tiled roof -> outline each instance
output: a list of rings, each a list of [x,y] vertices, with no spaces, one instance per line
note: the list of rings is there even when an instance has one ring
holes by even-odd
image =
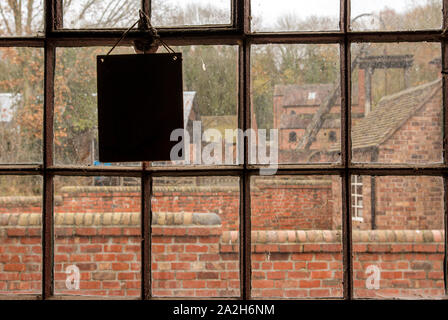
[[[280,118],[280,129],[306,129],[308,125],[312,122],[312,117],[306,117],[302,114],[282,114]],[[324,124],[323,122],[322,128],[331,129],[335,129],[340,128],[340,119],[325,119]]]
[[[305,85],[276,85],[274,89],[274,96],[284,96],[282,106],[300,106],[319,105],[325,101],[329,94],[333,91],[334,85],[332,84],[309,84]]]
[[[395,94],[383,97],[370,113],[364,118],[360,120],[352,129],[352,149],[358,149],[375,147],[383,143],[392,135],[413,115],[419,110],[435,95],[437,91],[441,90],[441,80],[440,79],[415,87],[404,90]],[[340,144],[339,143],[329,148],[329,152],[340,151]]]

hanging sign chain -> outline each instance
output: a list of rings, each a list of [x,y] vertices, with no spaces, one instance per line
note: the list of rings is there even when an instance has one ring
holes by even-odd
[[[131,30],[138,24],[140,29],[141,28],[150,32],[151,43],[156,45],[156,47],[159,43],[170,53],[175,53],[175,51],[162,40],[157,31],[150,23],[150,19],[146,13],[144,13],[140,8],[139,13],[139,20],[138,20],[130,27],[124,32],[120,38],[115,44],[109,51],[107,54],[108,56],[113,51],[126,36],[129,32]]]

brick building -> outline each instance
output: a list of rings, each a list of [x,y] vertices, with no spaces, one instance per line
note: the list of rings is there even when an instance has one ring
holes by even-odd
[[[297,144],[300,138],[305,132],[314,115],[325,99],[334,89],[332,84],[313,84],[309,85],[276,85],[274,90],[273,117],[273,128],[279,129],[279,162],[296,162],[297,148]],[[323,149],[327,147],[340,139],[340,97],[338,103],[331,107],[330,112],[326,114],[323,124],[310,148],[311,151]]]
[[[369,56],[362,59],[357,70],[357,87],[353,88],[352,111],[352,132],[351,136],[352,161],[359,163],[415,164],[436,164],[442,162],[442,82],[440,78],[409,88],[408,78],[409,68],[412,64],[412,55],[379,57]],[[443,209],[443,186],[438,179],[425,179],[397,177],[373,177],[353,176],[352,181],[352,213],[355,228],[363,230],[381,228],[400,229],[405,226],[410,229],[438,229],[443,227],[442,216],[437,216]],[[275,87],[273,112],[274,116],[274,127],[279,129],[279,162],[284,163],[309,162],[338,162],[340,154],[340,99],[338,94],[336,104],[331,107],[328,112],[321,115],[323,121],[308,150],[297,149],[297,145],[320,108],[334,91],[334,84],[314,84],[312,85],[279,85]],[[404,89],[381,98],[376,105],[372,105],[372,78],[374,70],[381,68],[404,68]],[[423,190],[417,197],[409,197],[396,189],[404,186],[409,190]],[[420,202],[418,198],[431,199],[425,207],[416,208]],[[436,59],[429,63],[440,65],[440,61]],[[384,208],[390,211],[388,215],[384,216]],[[336,194],[341,190],[332,190]]]

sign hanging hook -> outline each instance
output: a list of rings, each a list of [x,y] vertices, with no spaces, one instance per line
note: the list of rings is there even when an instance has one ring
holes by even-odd
[[[139,19],[130,27],[124,32],[120,38],[115,44],[109,51],[106,55],[110,55],[112,52],[126,36],[138,23],[138,28],[143,31],[147,31],[146,39],[142,40],[134,40],[134,48],[137,53],[155,53],[161,44],[169,53],[175,53],[175,51],[164,42],[158,34],[157,30],[151,25],[150,19],[146,13],[139,9]]]

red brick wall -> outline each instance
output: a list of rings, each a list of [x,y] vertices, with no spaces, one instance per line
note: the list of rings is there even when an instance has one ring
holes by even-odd
[[[419,230],[443,229],[444,223],[444,216],[443,181],[441,177],[423,176],[375,176],[375,224],[377,229],[388,230],[399,230],[408,229]],[[353,221],[353,229],[367,230],[371,229],[372,208],[371,203],[372,199],[371,176],[362,176],[363,186],[363,221]]]
[[[396,297],[427,298],[444,297],[444,278],[443,274],[444,254],[444,234],[442,230],[435,230],[415,231],[411,230],[403,231],[363,231],[354,233],[353,245],[354,259],[353,263],[354,273],[354,290],[355,297],[372,298],[391,298]],[[377,266],[381,271],[379,284],[380,288],[376,290],[366,288],[366,280],[371,273],[367,273],[367,266]]]
[[[289,231],[282,231],[252,232],[252,239],[253,243],[252,250],[252,293],[253,297],[274,298],[304,298],[327,297],[342,297],[342,262],[340,233],[331,231]]]
[[[378,155],[378,162],[383,163],[418,163],[422,164],[435,163],[442,163],[442,90],[439,90],[429,102],[420,110],[403,124],[392,136],[379,146]]]
[[[239,295],[239,244],[237,232],[223,232],[221,225],[159,225],[155,217],[152,242],[153,292],[154,296],[230,297]],[[342,276],[341,233],[337,231],[253,231],[252,236],[252,293],[254,297],[285,298],[339,297],[342,293]],[[443,266],[443,231],[354,231],[354,287],[356,297],[439,297],[444,295]],[[55,262],[55,294],[102,295],[137,297],[140,293],[140,239],[138,227],[111,226],[73,227],[56,227]],[[22,226],[3,228],[0,262],[0,293],[39,293],[41,283],[40,228]],[[76,265],[81,271],[80,290],[67,290],[65,284],[67,276],[65,269],[71,265]],[[378,290],[365,288],[369,274],[365,271],[369,265],[376,265],[381,271]]]
[[[267,230],[298,229],[302,230],[321,229],[332,229],[333,217],[334,213],[333,208],[333,204],[334,198],[332,190],[332,181],[325,178],[307,177],[300,179],[295,179],[288,177],[287,179],[261,178],[252,181],[251,199],[252,227],[253,230]]]
[[[300,179],[263,178],[252,182],[252,202],[253,226],[252,239],[253,297],[292,298],[321,297],[339,297],[342,293],[342,263],[340,225],[341,197],[334,198],[333,194],[340,194],[340,177]],[[443,294],[443,231],[442,198],[443,190],[440,178],[428,177],[392,177],[377,177],[378,199],[378,225],[389,230],[354,231],[354,275],[355,292],[358,297],[424,296],[439,296]],[[238,213],[239,201],[238,192],[229,188],[218,191],[210,187],[208,192],[184,188],[166,189],[159,187],[155,194],[152,243],[153,288],[155,296],[216,296],[226,297],[239,295]],[[141,240],[139,191],[135,187],[79,187],[63,189],[62,195],[56,195],[55,218],[55,294],[96,295],[109,295],[135,297],[140,295],[140,246]],[[9,199],[1,199],[0,228],[0,293],[18,292],[39,294],[41,287],[41,228],[40,199]],[[366,268],[370,265],[377,265],[381,271],[380,290],[366,289]],[[75,264],[81,271],[80,290],[66,289],[66,268]],[[167,207],[172,214],[164,213]],[[23,206],[17,207],[18,200]],[[404,231],[399,229],[417,229]]]
[[[140,221],[139,214],[114,214],[122,216],[121,221],[116,221],[103,225],[98,225],[98,219],[107,219],[104,214],[84,215],[83,214],[56,214],[56,220],[54,250],[54,262],[55,294],[130,296],[140,296],[140,262],[141,252]],[[41,254],[41,216],[37,214],[5,214],[1,215],[0,242],[0,293],[8,293],[15,292],[40,294],[42,265]],[[79,268],[81,277],[79,290],[68,290],[65,283],[67,276],[66,271],[68,267],[74,265]],[[122,225],[126,223],[124,215],[127,215],[128,225]]]
[[[239,218],[239,195],[238,186],[234,187],[226,187],[216,191],[210,191],[210,187],[200,188],[192,188],[192,191],[184,190],[187,188],[163,187],[155,190],[152,202],[152,211],[157,212],[163,211],[170,212],[214,212],[218,214],[222,217],[222,222],[224,230],[237,230]]]
[[[222,230],[221,224],[212,226],[174,226],[153,226],[152,248],[153,252],[152,257],[153,276],[152,291],[154,296],[169,297],[238,297],[240,284],[239,279],[239,257],[238,252],[229,251],[221,246]]]
[[[138,225],[124,226],[87,226],[79,227],[67,226],[55,228],[55,255],[54,260],[55,294],[62,294],[108,296],[117,296],[136,297],[140,296],[141,260],[141,229]],[[70,290],[66,288],[67,268],[73,264],[79,268],[81,277],[78,290]]]
[[[33,197],[31,196],[27,196],[19,197],[16,196],[12,197],[0,197],[0,214],[5,213],[42,213],[42,197],[38,196]],[[55,202],[56,204],[60,203],[60,198],[55,196]]]
[[[443,229],[444,223],[444,218],[443,181],[441,177],[430,177],[426,176],[414,177],[377,177],[377,191],[376,222],[378,229],[392,229],[399,230],[406,226],[406,229]]]
[[[340,178],[327,176],[321,178],[304,176],[300,178],[287,177],[283,178],[257,178],[251,182],[252,200],[251,204],[252,226],[254,230],[283,229],[309,230],[314,229],[341,229],[341,215]],[[425,176],[417,177],[387,177],[377,176],[375,191],[376,206],[375,211],[377,229],[443,229],[443,184],[441,178]],[[239,201],[239,186],[161,186],[156,185],[152,205],[153,211],[184,212],[214,212],[220,216],[224,230],[231,231],[238,229]],[[55,213],[75,212],[139,212],[141,207],[139,187],[65,187],[55,198]],[[40,212],[41,197],[7,197],[0,200],[0,213],[35,213]],[[371,228],[371,176],[363,176],[363,222],[353,221],[354,229],[367,230]]]
[[[273,179],[258,179],[252,181],[252,226],[253,230],[280,229],[332,229],[333,205],[332,185],[330,180],[321,180],[313,181],[309,178],[291,180],[287,182],[280,182]],[[201,189],[193,187],[189,192],[186,188],[162,187],[155,191],[152,205],[153,211],[184,212],[214,212],[220,215],[224,230],[238,230],[239,200],[239,187],[221,187],[219,191],[209,191],[210,186]]]
[[[139,187],[64,187],[60,190],[56,190],[56,196],[59,201],[55,203],[55,212],[76,212],[112,212],[116,211],[123,212],[139,212],[141,203],[140,196],[141,196]]]
[[[5,214],[0,217],[1,221],[0,234],[0,293],[8,294],[9,293],[26,293],[41,294],[41,275],[42,269],[41,246],[41,227],[6,227],[8,224],[5,218],[10,214]],[[14,223],[19,219],[17,213],[15,218],[8,223]]]

